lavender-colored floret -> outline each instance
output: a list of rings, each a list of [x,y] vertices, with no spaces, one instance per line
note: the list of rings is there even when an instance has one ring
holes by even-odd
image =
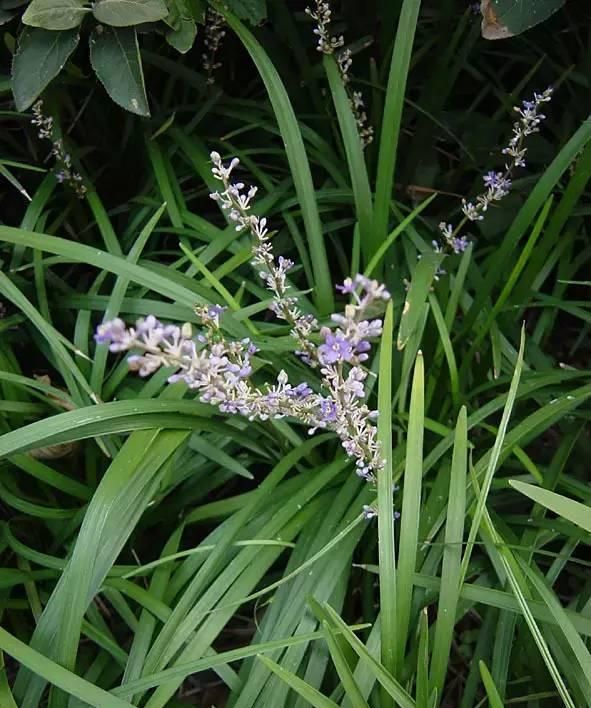
[[[318,348],[318,355],[321,363],[326,365],[333,364],[340,362],[349,362],[353,359],[354,353],[353,345],[343,335],[335,334],[329,332],[325,334],[325,343]]]

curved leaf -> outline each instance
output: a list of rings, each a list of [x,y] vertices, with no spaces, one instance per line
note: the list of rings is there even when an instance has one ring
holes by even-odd
[[[509,480],[509,485],[534,501],[588,532],[591,533],[591,507],[546,489],[532,485],[516,480]]]
[[[93,5],[93,14],[98,21],[115,27],[127,27],[143,23],[159,21],[167,16],[168,10],[163,0],[100,0]]]
[[[85,8],[83,0],[33,0],[27,8],[22,17],[22,22],[27,25],[41,28],[49,30],[66,30],[75,28],[82,22],[83,16],[91,10]]]
[[[235,15],[241,19],[246,20],[253,24],[259,24],[267,17],[266,4],[265,0],[226,0],[226,5]]]
[[[39,447],[104,435],[116,432],[129,432],[133,430],[156,428],[184,429],[203,428],[220,431],[219,424],[203,419],[204,406],[194,401],[169,401],[158,399],[145,399],[147,400],[117,401],[68,411],[35,422],[0,436],[0,458]]]
[[[90,56],[92,65],[99,79],[112,100],[130,112],[143,116],[150,116],[145,89],[144,79],[136,33],[134,29],[119,29],[99,26],[93,32],[90,39]]]
[[[166,41],[179,52],[184,54],[192,48],[197,34],[197,27],[195,21],[191,18],[184,18],[184,17],[179,20],[179,27],[170,31],[166,34]]]
[[[77,30],[59,31],[52,31],[36,28],[26,28],[20,36],[18,50],[14,58],[12,69],[12,89],[17,110],[22,111],[28,109],[53,78],[59,73],[78,44],[79,34]]]
[[[486,39],[493,40],[506,38],[518,35],[545,20],[564,5],[565,0],[485,0],[481,3],[482,21],[482,36]]]
[[[165,20],[166,24],[171,28],[166,35],[166,41],[180,53],[185,53],[193,46],[197,33],[197,20],[203,20],[203,13],[201,7],[192,7],[188,0],[170,0],[169,5],[169,12]]]

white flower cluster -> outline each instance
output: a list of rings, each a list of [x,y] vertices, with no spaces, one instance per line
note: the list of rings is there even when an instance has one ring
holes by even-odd
[[[373,128],[368,125],[368,119],[362,94],[358,91],[350,91],[350,70],[352,63],[352,57],[350,49],[344,47],[344,35],[335,36],[331,34],[330,29],[332,18],[332,11],[328,0],[316,0],[315,10],[307,6],[305,11],[315,22],[314,34],[318,37],[317,44],[317,50],[322,53],[330,55],[335,54],[342,79],[348,94],[349,100],[356,122],[361,142],[365,148],[373,141]]]
[[[254,242],[253,261],[259,270],[259,275],[273,295],[273,310],[277,317],[286,321],[291,325],[291,334],[298,341],[299,350],[309,363],[315,360],[314,354],[315,348],[309,337],[312,332],[318,329],[318,323],[313,316],[302,313],[295,298],[288,295],[287,273],[294,265],[292,261],[281,256],[276,260],[273,253],[266,218],[251,213],[251,202],[257,192],[257,188],[252,186],[247,189],[242,182],[231,182],[231,174],[240,161],[236,158],[232,159],[226,168],[217,152],[211,152],[211,159],[213,164],[212,173],[223,184],[223,190],[210,195],[228,215],[229,219],[234,222],[237,231],[249,230]]]
[[[391,296],[381,284],[362,275],[347,279],[338,289],[352,298],[342,314],[332,314],[333,327],[320,327],[315,318],[299,312],[296,298],[290,296],[287,274],[294,264],[291,260],[273,255],[266,219],[251,213],[251,203],[257,189],[229,179],[239,163],[235,158],[225,167],[218,153],[214,152],[212,173],[222,184],[223,189],[210,195],[234,222],[238,231],[248,230],[254,239],[254,264],[267,288],[273,295],[273,312],[290,323],[303,361],[320,371],[323,394],[316,392],[305,381],[293,387],[284,371],[280,372],[274,384],[258,388],[252,381],[252,357],[258,350],[250,340],[227,341],[219,327],[224,308],[217,305],[199,306],[196,310],[204,330],[194,338],[190,326],[163,325],[153,316],[138,320],[135,327],[128,327],[118,318],[97,327],[96,341],[109,344],[111,352],[135,351],[128,359],[131,368],[146,377],[164,365],[175,369],[168,382],[182,381],[190,388],[198,391],[202,400],[216,406],[224,413],[244,415],[251,420],[290,417],[307,426],[311,435],[318,429],[332,430],[338,435],[347,454],[355,460],[357,474],[371,481],[383,464],[374,421],[377,414],[367,407],[365,385],[368,373],[362,366],[371,347],[369,340],[381,336],[382,320],[367,318],[378,311]],[[318,346],[312,339],[312,335],[321,337],[322,343]]]
[[[527,149],[523,147],[523,142],[526,137],[535,133],[539,132],[539,126],[546,116],[539,111],[543,104],[552,101],[553,87],[548,87],[542,94],[534,93],[534,98],[530,101],[523,101],[521,106],[513,107],[520,117],[513,125],[513,134],[508,146],[502,152],[512,159],[505,166],[508,173],[515,167],[526,167],[525,156]]]
[[[58,168],[55,173],[56,180],[61,183],[66,183],[74,190],[78,197],[82,198],[85,194],[87,190],[81,175],[73,169],[71,156],[65,149],[61,138],[54,138],[54,129],[52,117],[44,115],[43,110],[43,104],[42,100],[38,100],[32,107],[33,117],[30,122],[38,128],[38,138],[52,141],[51,155],[54,157]]]
[[[327,54],[333,54],[344,45],[344,35],[332,36],[330,32],[330,28],[332,11],[329,2],[325,0],[316,0],[316,5],[315,9],[306,6],[305,12],[315,21],[316,25],[313,32],[317,37],[317,50],[322,53]]]

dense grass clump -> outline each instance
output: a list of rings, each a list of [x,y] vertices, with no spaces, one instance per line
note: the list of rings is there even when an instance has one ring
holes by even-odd
[[[207,34],[181,59],[153,32],[141,47],[152,118],[123,114],[88,77],[84,55],[54,82],[32,114],[17,113],[1,79],[0,367],[1,649],[0,705],[33,708],[211,705],[238,708],[370,707],[591,706],[591,632],[589,430],[591,386],[589,326],[591,176],[588,11],[572,3],[525,35],[492,43],[480,38],[480,18],[462,2],[417,0],[346,2],[311,6],[285,0],[268,4],[268,20],[254,30],[217,2],[226,36]],[[310,406],[303,414],[283,387],[282,408],[255,409],[208,399],[175,358],[132,362],[133,373],[113,331],[152,315],[188,342],[200,332],[199,345],[235,342],[251,389],[266,397],[269,384],[296,384]],[[382,307],[362,320],[383,319],[369,344],[349,331],[356,316],[346,302],[382,282]],[[231,179],[258,187],[243,214],[220,208],[216,169],[238,157]],[[357,402],[370,447],[348,457],[356,433]],[[339,398],[351,369],[360,371],[359,397]],[[280,277],[260,249],[266,242],[288,262]],[[337,407],[351,426],[344,432],[332,416]]]

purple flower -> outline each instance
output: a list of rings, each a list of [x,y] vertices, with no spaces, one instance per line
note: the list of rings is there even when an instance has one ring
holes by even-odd
[[[511,180],[504,176],[502,173],[490,171],[483,177],[484,186],[492,190],[497,194],[499,198],[506,195],[511,187]]]
[[[224,312],[226,308],[218,304],[208,305],[207,311],[210,318],[216,318],[220,316]]]
[[[355,292],[356,287],[356,283],[350,278],[346,278],[342,285],[336,285],[336,289],[340,292],[344,294],[351,294]]]
[[[126,332],[126,325],[119,317],[110,321],[105,322],[97,327],[97,330],[95,336],[95,340],[99,343],[107,343],[119,338]]]
[[[357,475],[361,478],[367,481],[371,481],[373,478],[373,474],[371,468],[367,465],[358,465],[355,470]]]
[[[492,187],[496,186],[497,179],[500,174],[493,171],[489,171],[488,173],[484,175],[483,180],[485,187]]]
[[[355,344],[355,352],[358,356],[358,360],[365,361],[369,358],[366,352],[370,351],[371,347],[370,343],[365,340],[361,340]]]
[[[277,260],[280,269],[284,274],[291,269],[295,265],[293,260],[282,256],[279,256]]]
[[[329,365],[342,361],[350,363],[354,356],[354,352],[353,345],[341,334],[334,334],[328,331],[325,335],[325,343],[318,348],[318,355],[322,364]]]
[[[294,387],[290,392],[290,396],[298,398],[303,398],[312,394],[312,390],[307,383],[303,382]]]
[[[242,379],[246,378],[250,376],[252,372],[252,367],[248,363],[244,363],[241,367],[237,364],[233,364],[229,363],[227,366],[229,372],[235,375],[238,379]]]
[[[335,421],[337,417],[337,409],[335,400],[325,398],[321,401],[320,405],[321,419],[326,423],[330,423]]]
[[[162,329],[163,327],[162,323],[153,315],[149,315],[145,318],[139,319],[136,323],[136,327],[138,334],[145,334],[150,332],[156,329]]]
[[[464,236],[460,237],[455,237],[451,239],[450,244],[455,254],[459,254],[464,252],[468,248],[469,244],[469,240]]]
[[[288,383],[285,388],[284,392],[287,397],[291,399],[302,399],[308,396],[312,395],[313,391],[307,383],[303,382],[292,388]]]
[[[112,320],[105,322],[98,326],[94,337],[96,342],[100,344],[108,343],[110,352],[117,352],[124,351],[130,348],[130,344],[134,341],[134,335],[133,330],[128,330],[124,322],[119,317]]]

